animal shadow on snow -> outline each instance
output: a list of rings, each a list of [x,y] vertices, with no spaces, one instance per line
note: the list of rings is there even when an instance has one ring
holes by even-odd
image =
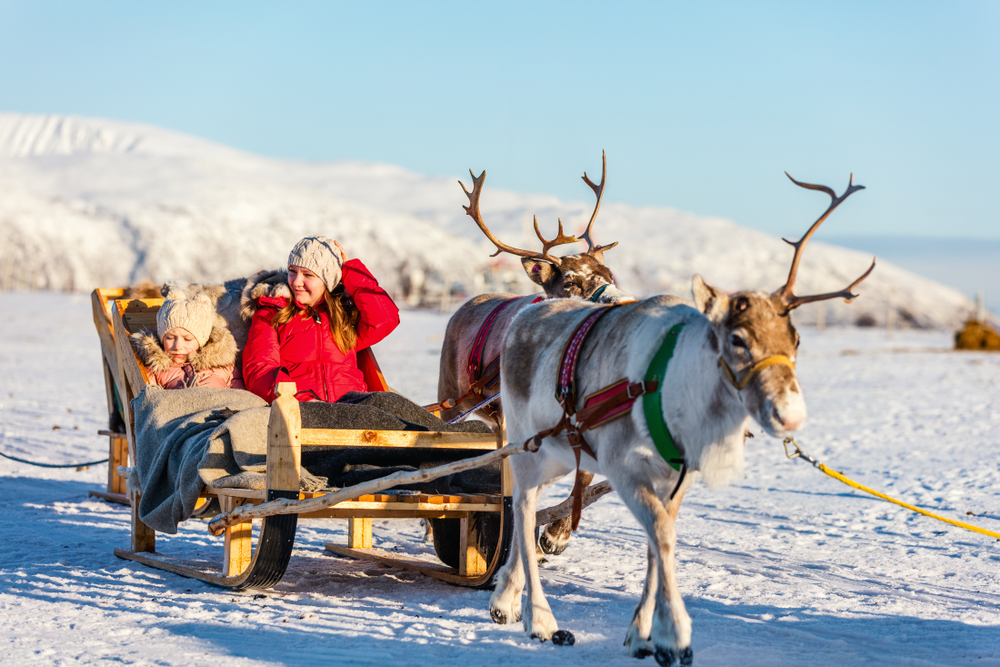
[[[10,477],[0,479],[0,501],[8,512],[8,519],[30,525],[5,544],[0,560],[0,588],[12,596],[92,608],[106,614],[121,609],[153,619],[155,626],[183,638],[204,641],[226,655],[291,665],[328,665],[331,659],[359,665],[432,664],[459,650],[466,664],[491,664],[528,659],[568,665],[637,664],[620,645],[638,596],[555,580],[545,584],[556,617],[579,638],[576,647],[541,646],[524,637],[520,624],[498,627],[489,619],[489,591],[456,587],[412,572],[323,555],[311,556],[322,540],[338,537],[305,524],[303,547],[297,547],[285,579],[259,599],[116,558],[111,549],[128,543],[128,508],[85,497],[93,483]],[[1000,628],[855,610],[853,618],[818,614],[806,607],[727,604],[684,596],[697,631],[692,641],[696,665],[778,665],[910,664],[915,660],[936,664],[1000,664]],[[187,558],[193,552],[220,559],[222,547],[215,539],[186,531],[160,540],[166,552]],[[196,601],[199,620],[187,622],[182,616]],[[231,620],[250,614],[245,625]]]

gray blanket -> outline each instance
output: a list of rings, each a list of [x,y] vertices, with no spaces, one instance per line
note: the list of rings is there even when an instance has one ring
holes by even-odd
[[[148,385],[132,403],[138,463],[133,466],[130,484],[143,490],[138,510],[141,521],[158,531],[174,534],[178,523],[190,517],[203,487],[265,489],[267,426],[270,410],[265,401],[246,391],[229,389],[197,388],[170,391]],[[491,432],[481,421],[449,426],[398,394],[378,392],[349,394],[334,404],[311,402],[301,404],[303,427],[396,430],[447,430],[467,432]],[[455,454],[426,460],[420,450],[399,452],[375,451],[371,448],[303,447],[302,490],[317,491],[332,485],[345,486],[400,470],[434,466],[468,454]],[[493,493],[499,486],[499,467],[479,470],[445,478],[421,490],[439,493]],[[309,470],[332,478],[314,476]]]

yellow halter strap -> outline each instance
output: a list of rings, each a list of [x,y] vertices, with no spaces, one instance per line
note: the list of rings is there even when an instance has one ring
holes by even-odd
[[[741,379],[737,379],[736,375],[721,356],[718,359],[718,364],[723,370],[725,375],[732,385],[739,391],[743,390],[761,371],[768,367],[779,364],[786,365],[794,369],[796,364],[789,357],[782,355],[773,355],[756,362],[750,367]]]

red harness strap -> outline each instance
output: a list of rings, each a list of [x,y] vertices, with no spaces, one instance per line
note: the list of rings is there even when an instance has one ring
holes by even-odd
[[[587,336],[599,319],[617,305],[624,304],[615,304],[598,309],[586,317],[577,327],[564,348],[560,364],[556,392],[556,397],[563,409],[563,416],[554,427],[538,433],[532,439],[537,450],[543,438],[557,435],[565,430],[576,461],[576,476],[573,490],[572,527],[574,531],[578,528],[582,511],[583,474],[580,468],[581,450],[596,460],[596,456],[583,435],[585,431],[604,424],[625,415],[639,396],[656,390],[657,382],[630,382],[624,379],[590,394],[585,400],[582,410],[576,411],[575,381],[577,365],[582,347]]]

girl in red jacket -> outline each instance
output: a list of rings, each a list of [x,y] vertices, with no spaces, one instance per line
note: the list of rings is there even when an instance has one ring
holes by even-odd
[[[243,351],[243,375],[247,389],[270,402],[274,400],[276,383],[294,381],[297,387],[297,397],[300,401],[317,400],[332,402],[351,391],[368,391],[357,362],[357,352],[380,341],[399,324],[398,308],[359,259],[349,259],[340,244],[325,237],[306,237],[296,244],[288,258],[288,282],[292,295],[292,300],[282,297],[262,297],[258,299],[259,308],[253,317],[246,345]]]

